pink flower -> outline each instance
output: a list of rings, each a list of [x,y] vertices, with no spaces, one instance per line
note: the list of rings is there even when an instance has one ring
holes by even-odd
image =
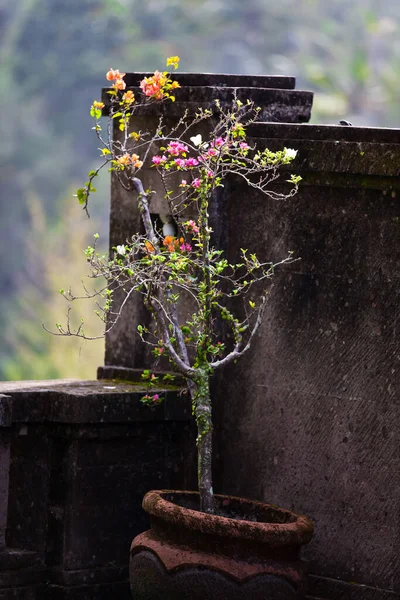
[[[186,167],[194,167],[198,165],[200,163],[194,158],[189,158],[185,160]]]
[[[227,140],[223,139],[225,138],[220,137],[216,138],[215,143],[214,141],[215,146],[220,147],[218,146],[222,146],[225,142]]]
[[[140,87],[143,92],[146,96],[153,96],[157,99],[162,99],[164,95],[163,88],[167,82],[167,77],[162,73],[156,70],[152,77],[144,78],[140,83]]]
[[[162,398],[160,398],[159,394],[155,394],[152,396],[151,396],[148,394],[147,394],[141,398],[141,402],[148,405],[153,404],[159,404],[162,402]]]
[[[186,222],[185,221],[184,225],[189,233],[193,233],[195,234],[199,232],[199,229],[197,225],[194,220],[190,220]]]
[[[180,185],[180,187],[186,187],[188,185],[186,180],[182,179]]]
[[[167,157],[165,156],[161,156],[157,155],[152,158],[153,165],[154,164],[158,165],[163,164],[167,161]]]
[[[188,252],[191,252],[192,250],[191,244],[185,243],[180,246],[180,249],[183,253],[184,251]]]
[[[176,158],[174,162],[175,165],[180,168],[184,168],[186,164],[186,162],[185,160],[181,158]]]
[[[249,145],[245,142],[241,142],[239,145],[240,149],[242,150],[246,150],[250,149]]]
[[[207,151],[206,156],[208,158],[209,158],[217,155],[218,153],[216,149],[215,148],[211,148]]]
[[[211,176],[212,178],[214,174],[213,173],[210,169],[207,173],[207,177],[211,178]]]
[[[179,156],[179,154],[187,153],[188,151],[188,147],[184,144],[180,142],[176,141],[173,141],[168,145],[167,150],[172,156]]]
[[[197,177],[194,181],[193,179],[192,186],[195,188],[199,188],[201,185],[201,180],[198,178]]]
[[[165,349],[163,348],[165,347],[162,346],[154,348],[153,353],[154,355],[158,357],[162,355],[163,354]]]

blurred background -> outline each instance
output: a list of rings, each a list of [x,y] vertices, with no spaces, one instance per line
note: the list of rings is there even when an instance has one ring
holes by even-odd
[[[83,251],[98,231],[103,248],[107,248],[108,222],[108,172],[99,183],[91,204],[91,216],[88,220],[73,195],[97,160],[98,152],[88,108],[106,82],[104,74],[111,67],[126,71],[163,69],[167,55],[180,55],[182,71],[295,75],[298,88],[315,91],[312,123],[335,123],[344,118],[359,126],[400,127],[400,0],[203,0],[0,0],[0,85],[3,101],[0,130],[0,293],[0,380],[9,380],[69,377],[95,378],[97,366],[103,364],[104,342],[54,337],[43,331],[42,322],[50,328],[65,320],[66,302],[56,290],[70,286],[76,293],[87,271]],[[78,311],[86,320],[91,333],[101,334],[101,323],[92,315],[93,307],[82,305]]]

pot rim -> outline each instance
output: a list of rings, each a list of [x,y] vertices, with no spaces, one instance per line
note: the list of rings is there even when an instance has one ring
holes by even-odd
[[[216,494],[215,497],[223,502],[225,500],[249,504],[261,510],[270,509],[292,516],[293,521],[286,523],[270,523],[249,521],[210,514],[180,506],[165,498],[165,494],[177,494],[189,496],[198,496],[199,492],[191,491],[169,490],[152,490],[145,495],[142,505],[144,510],[149,514],[169,524],[215,536],[249,540],[261,543],[266,543],[274,547],[299,546],[306,544],[311,540],[314,530],[312,521],[307,517],[273,505],[239,497]]]

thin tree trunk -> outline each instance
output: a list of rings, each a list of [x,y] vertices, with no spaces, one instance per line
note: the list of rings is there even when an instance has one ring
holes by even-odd
[[[194,401],[195,405],[195,414],[198,432],[197,440],[198,458],[198,486],[200,497],[200,508],[201,512],[214,513],[214,496],[212,484],[212,431],[211,404],[209,384],[209,373],[207,372],[200,376],[197,382],[197,388]]]

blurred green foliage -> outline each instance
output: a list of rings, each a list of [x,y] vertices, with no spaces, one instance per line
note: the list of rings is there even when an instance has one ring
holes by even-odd
[[[84,275],[85,264],[81,252],[96,230],[106,242],[108,223],[107,181],[103,181],[92,207],[93,215],[90,221],[85,218],[72,194],[72,189],[79,186],[96,160],[97,148],[88,109],[105,82],[104,74],[111,66],[125,71],[148,70],[163,66],[166,55],[180,55],[182,70],[251,73],[277,73],[297,76],[298,87],[316,91],[312,122],[336,122],[343,117],[358,125],[398,126],[400,118],[400,87],[398,79],[400,68],[400,3],[396,0],[279,0],[129,0],[19,0],[15,2],[0,0],[0,89],[3,100],[1,124],[0,167],[1,183],[0,210],[0,379],[42,378],[67,376],[94,377],[96,366],[102,363],[102,342],[82,347],[82,342],[53,338],[42,329],[41,322],[47,319],[60,320],[65,308],[55,300],[58,288],[78,284]]]

